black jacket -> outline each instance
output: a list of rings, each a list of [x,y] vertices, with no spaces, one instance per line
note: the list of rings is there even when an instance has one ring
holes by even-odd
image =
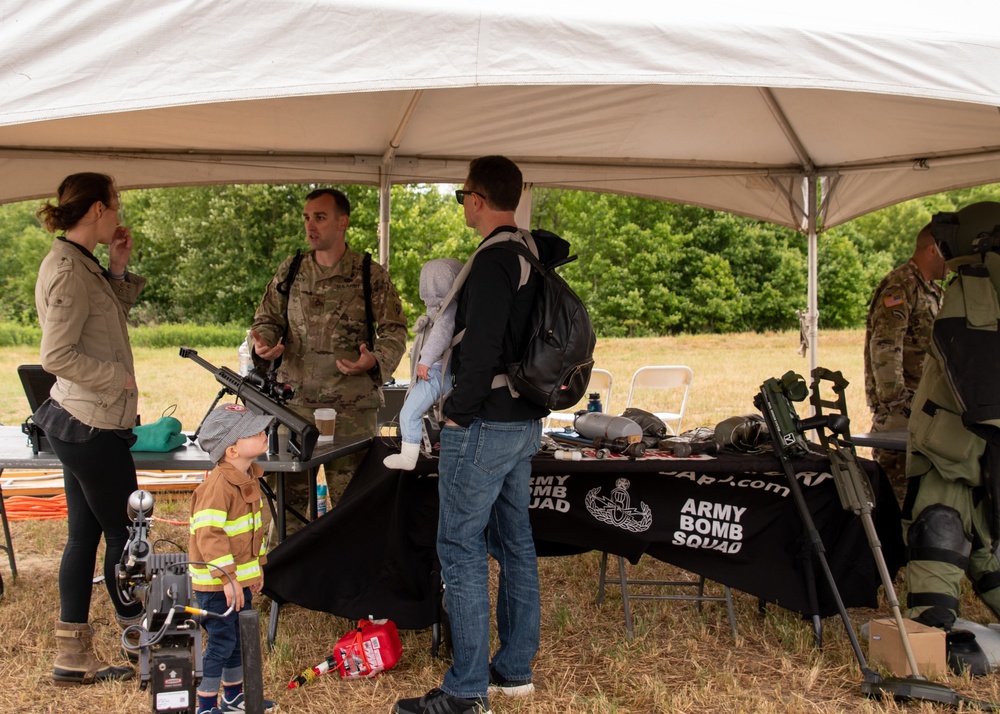
[[[506,372],[506,358],[515,358],[524,352],[530,329],[535,297],[542,278],[533,270],[526,285],[518,291],[521,274],[520,259],[516,253],[500,248],[483,250],[476,256],[472,268],[459,297],[455,331],[466,330],[461,342],[454,349],[451,357],[455,386],[444,406],[444,415],[466,428],[476,417],[488,421],[522,421],[543,418],[549,411],[524,399],[514,399],[507,387],[493,388],[492,383],[495,376]],[[542,262],[546,263],[568,253],[568,244],[563,243],[536,241]],[[501,232],[517,230],[511,226],[503,226],[487,236],[484,241]]]

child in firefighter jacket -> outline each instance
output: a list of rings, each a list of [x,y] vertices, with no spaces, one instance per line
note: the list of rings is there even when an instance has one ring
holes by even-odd
[[[197,689],[199,714],[216,714],[244,709],[243,680],[238,613],[251,607],[252,594],[260,592],[263,586],[262,567],[266,559],[265,529],[262,522],[262,500],[259,482],[264,470],[253,460],[267,450],[268,442],[266,432],[274,417],[253,414],[240,404],[226,404],[213,410],[205,419],[198,438],[200,445],[217,465],[193,493],[190,520],[189,557],[192,586],[201,609],[214,613],[224,613],[230,606],[234,609],[226,618],[206,617],[201,621],[209,640],[203,659],[203,678]],[[265,711],[272,712],[275,704],[265,700]],[[223,689],[222,702],[218,700],[220,684]]]

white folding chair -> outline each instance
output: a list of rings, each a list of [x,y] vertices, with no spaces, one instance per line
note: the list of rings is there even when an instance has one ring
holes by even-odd
[[[653,408],[646,410],[653,413],[662,420],[670,433],[675,435],[681,433],[681,423],[686,406],[693,378],[693,372],[690,367],[679,365],[667,365],[663,366],[641,366],[633,375],[629,394],[626,404],[626,408],[633,406],[642,407],[634,402],[647,403],[649,396],[648,390],[654,389],[681,393],[678,407],[666,410]]]
[[[607,370],[595,368],[592,371],[587,390],[588,394],[594,392],[603,392],[603,400],[602,404],[606,412],[609,408],[613,379],[611,372]],[[554,412],[549,415],[547,425],[551,426],[556,422],[572,424],[576,415],[574,410],[567,412]]]

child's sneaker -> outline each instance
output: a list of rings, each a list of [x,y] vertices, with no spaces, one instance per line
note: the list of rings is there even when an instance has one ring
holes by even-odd
[[[227,699],[224,694],[220,700],[220,707],[219,711],[224,713],[235,712],[245,712],[245,701],[244,694],[241,692],[232,699]],[[264,714],[271,714],[276,711],[277,707],[275,702],[264,698],[263,703],[263,708]]]
[[[533,693],[534,689],[533,683],[531,679],[521,680],[508,680],[503,677],[491,666],[490,669],[490,681],[488,689],[488,694],[503,694],[504,696],[517,698],[529,696]]]

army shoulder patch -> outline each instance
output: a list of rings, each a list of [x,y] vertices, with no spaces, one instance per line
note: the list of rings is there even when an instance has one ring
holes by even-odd
[[[888,308],[897,306],[903,304],[904,300],[903,296],[898,294],[886,296],[883,300],[884,305]]]

